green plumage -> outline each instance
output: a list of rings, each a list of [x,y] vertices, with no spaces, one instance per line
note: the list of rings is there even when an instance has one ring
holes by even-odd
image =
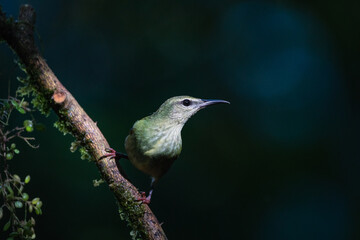
[[[198,111],[206,106],[216,103],[229,103],[222,100],[204,100],[187,96],[180,96],[167,99],[155,113],[135,122],[130,132],[125,141],[125,148],[129,158],[133,165],[145,173],[153,177],[156,181],[165,174],[181,153],[182,146],[181,131],[186,121]]]
[[[125,141],[125,148],[129,158],[133,165],[145,173],[155,178],[156,180],[166,173],[174,161],[177,159],[181,152],[182,143],[180,131],[177,126],[172,128],[161,122],[157,121],[155,116],[148,116],[136,122],[130,132]]]

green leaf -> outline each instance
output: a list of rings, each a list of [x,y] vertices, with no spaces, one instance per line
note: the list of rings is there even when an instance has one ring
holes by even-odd
[[[42,210],[39,208],[35,207],[34,210],[35,208],[35,212],[37,215],[41,215],[42,214]]]
[[[29,199],[29,195],[27,193],[23,193],[22,195],[22,199],[25,201],[27,201]]]
[[[40,209],[42,206],[42,201],[40,201],[36,203],[36,207]]]
[[[20,107],[19,106],[19,103],[17,101],[13,100],[11,100],[11,104],[16,108]]]
[[[21,194],[24,188],[22,184],[18,190],[18,194]]]
[[[21,153],[20,152],[18,149],[14,149],[14,153],[17,154]]]
[[[40,201],[40,198],[35,198],[32,200],[32,204],[35,205]]]
[[[23,123],[24,127],[31,126],[29,127],[33,127],[33,122],[30,120],[25,120]]]
[[[16,148],[16,144],[14,143],[11,144],[11,149],[15,149]]]
[[[24,109],[20,107],[15,108],[22,114],[25,114],[26,113],[25,109]]]
[[[17,182],[21,182],[21,178],[16,174],[14,174],[13,177],[14,181]]]
[[[31,132],[35,129],[32,127],[28,126],[25,128],[27,132]]]
[[[6,158],[7,160],[11,160],[13,157],[13,153],[10,153],[10,152],[6,154]]]
[[[25,179],[25,184],[29,183],[31,178],[30,175],[27,175]]]
[[[18,236],[19,234],[19,232],[13,232],[8,235],[11,237]]]
[[[4,225],[3,230],[3,231],[7,231],[9,228],[11,224],[11,219]]]
[[[23,207],[23,203],[20,201],[16,201],[15,203],[15,207],[18,208],[22,208]]]
[[[31,205],[30,204],[28,208],[30,213],[32,213],[33,209],[33,206]]]
[[[25,120],[23,123],[24,126],[27,132],[32,132],[34,129],[33,122],[30,120]]]

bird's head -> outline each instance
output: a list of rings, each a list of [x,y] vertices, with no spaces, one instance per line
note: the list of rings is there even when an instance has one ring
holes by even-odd
[[[166,100],[154,114],[158,117],[160,117],[176,124],[185,124],[188,119],[201,109],[211,105],[222,103],[231,104],[227,101],[223,100],[219,100],[201,99],[188,96],[176,96]]]

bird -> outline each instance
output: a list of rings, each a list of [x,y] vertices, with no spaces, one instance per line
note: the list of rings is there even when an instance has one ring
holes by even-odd
[[[230,102],[223,100],[207,99],[203,99],[186,96],[176,96],[166,100],[154,113],[135,122],[128,135],[125,140],[125,148],[127,155],[116,151],[111,148],[104,149],[109,153],[103,156],[109,156],[118,160],[122,158],[128,159],[135,167],[144,173],[151,176],[151,184],[148,196],[146,197],[145,192],[141,192],[141,197],[137,200],[149,205],[153,191],[154,186],[164,174],[168,172],[173,163],[180,155],[182,148],[182,142],[181,131],[186,122],[196,113],[203,108],[216,104],[230,104]]]

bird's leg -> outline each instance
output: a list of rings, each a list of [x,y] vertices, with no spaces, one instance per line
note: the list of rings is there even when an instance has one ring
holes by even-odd
[[[146,198],[146,196],[145,192],[141,192],[141,196],[142,195],[140,198],[136,199],[137,201],[141,201],[142,203],[149,204],[151,199],[152,194],[154,189],[155,178],[152,178],[150,192],[149,190],[149,194]]]
[[[128,159],[128,156],[125,154],[118,152],[111,148],[108,148],[104,150],[109,153],[107,154],[106,154],[99,159],[101,159],[106,157],[110,157],[115,159],[118,160],[123,159],[121,158]]]

